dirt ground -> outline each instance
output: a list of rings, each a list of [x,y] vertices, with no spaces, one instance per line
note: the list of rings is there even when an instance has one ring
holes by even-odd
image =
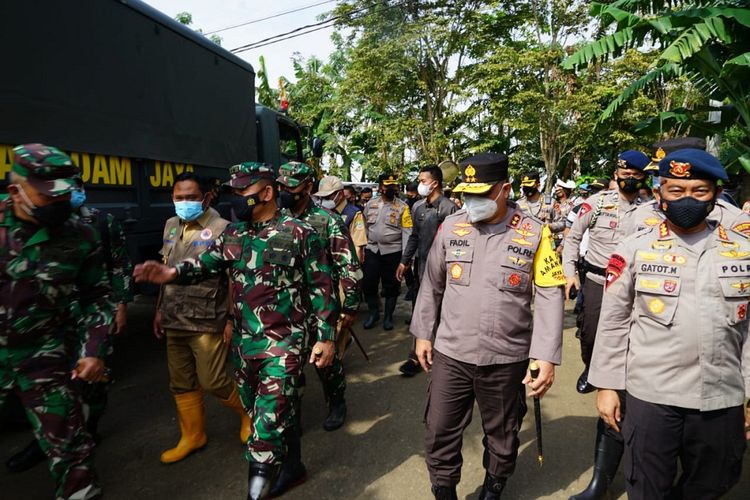
[[[304,424],[303,457],[309,473],[308,482],[284,496],[290,499],[432,499],[423,453],[423,410],[428,377],[424,374],[406,380],[397,371],[412,342],[405,324],[409,304],[400,300],[394,331],[362,330],[360,321],[355,328],[371,359],[369,364],[353,345],[344,360],[348,375],[347,399],[349,410],[346,426],[335,432],[325,432],[321,426],[326,413],[320,385],[312,370],[308,370],[308,386],[303,405]],[[100,426],[103,440],[97,451],[96,462],[106,498],[114,500],[153,499],[245,499],[247,466],[238,437],[239,419],[216,401],[207,398],[207,448],[179,463],[169,466],[159,464],[160,451],[173,446],[179,437],[173,401],[169,393],[164,343],[151,336],[152,301],[141,296],[130,308],[128,331],[117,341],[114,371],[116,380],[110,395],[110,407]],[[564,337],[564,362],[557,372],[555,385],[542,402],[545,462],[541,468],[537,463],[533,411],[527,415],[520,436],[521,446],[515,475],[509,480],[504,499],[565,499],[583,489],[591,476],[595,422],[594,394],[580,396],[573,387],[581,367],[572,315],[567,313]],[[44,465],[19,475],[11,475],[0,465],[0,498],[7,500],[52,499],[53,484]],[[458,488],[459,498],[477,499],[483,478],[481,425],[477,411],[465,435],[463,446],[463,476]],[[27,443],[31,432],[21,429],[0,430],[0,458],[3,462]],[[742,480],[726,499],[744,499],[750,488],[750,463],[747,452]],[[611,498],[625,499],[622,475],[618,473]]]

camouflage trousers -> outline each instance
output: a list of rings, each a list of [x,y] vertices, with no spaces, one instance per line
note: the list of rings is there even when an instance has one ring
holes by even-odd
[[[50,338],[41,346],[14,348],[0,347],[0,407],[2,407],[10,391],[15,391],[24,407],[36,438],[49,460],[49,470],[56,483],[56,499],[88,499],[100,497],[101,491],[97,482],[93,461],[93,442],[85,429],[79,396],[71,387],[70,374],[70,361],[61,342]]]
[[[302,370],[306,359],[300,354],[286,353],[280,356],[259,359],[251,358],[243,358],[240,347],[233,348],[233,360],[235,367],[235,375],[242,404],[250,416],[253,424],[253,432],[248,442],[245,456],[249,462],[272,464],[280,464],[284,462],[287,452],[284,433],[295,426],[299,409]]]

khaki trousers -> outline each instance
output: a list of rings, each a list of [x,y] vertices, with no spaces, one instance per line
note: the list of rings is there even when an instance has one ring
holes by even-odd
[[[215,395],[221,399],[227,399],[231,394],[234,387],[234,381],[228,376],[225,364],[229,346],[223,342],[222,334],[216,333],[197,333],[193,335],[185,335],[183,331],[166,330],[167,340],[167,358],[170,377],[170,391],[174,394],[179,394],[194,391],[200,388]]]

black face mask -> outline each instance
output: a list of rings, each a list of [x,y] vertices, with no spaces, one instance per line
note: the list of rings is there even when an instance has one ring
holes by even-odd
[[[629,178],[623,178],[617,180],[618,185],[621,190],[626,193],[634,193],[645,186],[645,183],[643,179]]]
[[[532,197],[538,192],[537,188],[533,188],[529,187],[530,188],[522,188],[522,191],[525,197],[528,198]]]
[[[286,191],[281,191],[279,194],[279,203],[281,208],[285,208],[290,209],[294,208],[298,202],[302,199],[302,193],[293,193]]]
[[[48,227],[54,227],[63,224],[70,216],[72,212],[72,208],[68,200],[56,201],[43,206],[38,206],[32,209],[31,210],[31,215],[42,225]]]
[[[386,199],[393,199],[396,195],[396,189],[392,187],[389,187],[384,190],[383,195]]]
[[[701,201],[689,196],[672,201],[668,201],[662,198],[661,207],[668,220],[678,227],[685,229],[690,229],[695,227],[702,223],[714,208],[715,200],[705,201]]]
[[[247,221],[251,221],[253,212],[256,206],[261,203],[259,192],[251,195],[246,196],[234,194],[231,197],[231,205],[236,217],[240,220]]]

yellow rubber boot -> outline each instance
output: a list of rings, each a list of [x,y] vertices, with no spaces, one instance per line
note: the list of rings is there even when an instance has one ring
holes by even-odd
[[[176,447],[165,451],[161,455],[160,459],[162,463],[169,464],[177,462],[185,458],[191,453],[204,447],[208,441],[205,432],[205,411],[203,401],[203,394],[201,390],[175,395],[175,399],[181,431],[181,437]]]
[[[249,416],[245,410],[242,404],[236,387],[233,387],[232,392],[228,398],[224,400],[220,399],[220,402],[225,406],[231,409],[240,415],[241,421],[240,437],[242,444],[246,444],[252,432],[252,423]]]

